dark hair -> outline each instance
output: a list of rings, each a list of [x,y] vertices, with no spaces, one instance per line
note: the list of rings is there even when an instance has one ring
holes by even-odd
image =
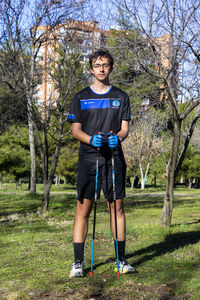
[[[90,67],[92,70],[92,65],[93,61],[96,61],[98,57],[105,57],[109,58],[109,60],[111,68],[113,68],[114,62],[112,55],[111,55],[107,49],[99,49],[97,50],[93,53],[90,55],[89,60]]]

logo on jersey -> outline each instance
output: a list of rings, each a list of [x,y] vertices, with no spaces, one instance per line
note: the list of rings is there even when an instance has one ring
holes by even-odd
[[[119,108],[121,103],[120,102],[119,100],[113,100],[112,103],[112,107],[115,108]]]
[[[75,120],[75,118],[74,114],[68,114],[67,120],[69,121],[70,120]]]
[[[110,98],[106,99],[102,98],[104,99],[86,99],[80,100],[81,108],[81,110],[96,109],[102,109],[109,108],[110,106]]]

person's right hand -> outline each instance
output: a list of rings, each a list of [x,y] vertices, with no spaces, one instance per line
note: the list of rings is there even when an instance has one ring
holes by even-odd
[[[101,147],[103,142],[103,139],[101,134],[96,134],[98,135],[94,135],[90,138],[89,143],[91,145],[97,148]]]

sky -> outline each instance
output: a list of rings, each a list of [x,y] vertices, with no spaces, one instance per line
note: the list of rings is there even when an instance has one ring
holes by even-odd
[[[91,0],[90,3],[90,5],[86,14],[86,18],[89,18],[90,20],[94,20],[99,22],[100,27],[103,29],[109,29],[110,27],[117,26],[117,22],[116,21],[118,12],[116,7],[112,2],[111,0]]]

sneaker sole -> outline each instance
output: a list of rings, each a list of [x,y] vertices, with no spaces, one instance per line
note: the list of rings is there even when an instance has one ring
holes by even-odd
[[[135,269],[131,271],[131,270],[125,272],[121,272],[119,268],[119,273],[122,274],[127,274],[134,273],[137,271]],[[114,270],[116,272],[118,272],[118,270],[116,266]]]
[[[81,273],[77,273],[75,274],[71,274],[70,273],[69,278],[80,278],[85,277],[85,274]]]
[[[81,278],[85,277],[85,275],[69,275],[69,278]]]

